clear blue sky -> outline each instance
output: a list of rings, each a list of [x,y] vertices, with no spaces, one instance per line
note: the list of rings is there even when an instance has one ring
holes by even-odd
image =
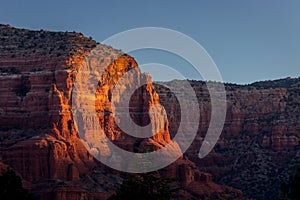
[[[213,0],[199,1],[161,1],[157,0],[145,1],[118,1],[114,0],[108,1],[78,1],[74,0],[68,1],[58,0],[46,1],[39,0],[29,1],[22,1],[10,0],[1,2],[0,11],[0,23],[7,23],[14,26],[32,29],[40,29],[68,31],[76,31],[92,37],[100,42],[113,34],[133,28],[147,26],[156,26],[174,29],[190,36],[200,43],[209,53],[219,68],[225,82],[246,83],[255,81],[281,78],[290,76],[295,77],[300,76],[300,1],[293,0],[285,1],[273,0],[265,1],[257,0],[245,1],[235,0],[217,1]],[[149,62],[156,62],[155,55],[159,52],[149,52],[148,56],[144,54],[135,54],[136,58],[140,63]],[[184,63],[176,62],[183,65],[180,67],[185,68]],[[165,59],[168,60],[168,54]]]

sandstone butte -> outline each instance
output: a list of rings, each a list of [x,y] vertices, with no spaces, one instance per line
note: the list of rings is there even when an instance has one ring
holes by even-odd
[[[140,72],[134,58],[110,47],[99,44],[79,33],[67,32],[34,31],[14,28],[8,25],[0,25],[0,168],[0,174],[9,166],[21,176],[25,187],[31,191],[37,199],[107,199],[121,183],[124,174],[105,166],[95,159],[86,149],[78,136],[72,114],[72,92],[74,88],[74,82],[78,76],[78,71],[84,64],[86,57],[96,48],[103,57],[103,61],[111,64],[99,78],[99,85],[97,89],[95,107],[99,114],[99,121],[108,138],[115,144],[129,151],[136,151],[143,148],[158,149],[169,143],[176,133],[180,122],[180,109],[176,97],[168,89],[157,83],[149,83],[137,90],[130,101],[132,117],[137,124],[144,125],[150,123],[148,112],[151,105],[164,105],[169,120],[163,124],[163,119],[157,118],[151,123],[159,133],[152,138],[138,139],[128,135],[118,128],[110,111],[111,91],[122,75],[131,69],[139,81],[152,78]],[[199,99],[200,121],[198,133],[191,147],[174,163],[159,171],[160,176],[177,177],[177,186],[183,188],[176,194],[178,199],[247,199],[246,196],[255,199],[279,199],[279,190],[280,180],[287,180],[300,156],[300,124],[300,79],[287,79],[261,82],[245,85],[225,84],[227,95],[227,114],[224,128],[221,137],[212,152],[201,160],[197,155],[210,121],[210,98],[205,82],[197,81],[189,81]],[[132,80],[124,81],[124,85],[130,89]],[[181,80],[177,80],[172,83],[182,88]],[[178,147],[173,151],[181,151]],[[125,90],[119,90],[120,95]]]
[[[121,183],[124,174],[103,165],[90,154],[81,141],[76,130],[72,114],[72,92],[78,72],[92,50],[97,47],[97,52],[104,56],[102,62],[108,62],[109,66],[100,77],[96,95],[95,107],[98,112],[99,121],[108,138],[117,145],[129,151],[146,148],[157,149],[172,141],[167,122],[162,124],[161,119],[157,118],[152,123],[153,128],[161,131],[154,136],[146,139],[138,139],[122,132],[116,125],[113,117],[109,112],[111,98],[109,94],[122,75],[129,70],[134,70],[134,76],[137,80],[150,79],[149,75],[142,74],[135,60],[130,56],[105,45],[98,44],[93,40],[75,32],[65,32],[35,31],[15,28],[8,25],[0,25],[0,148],[1,152],[0,161],[1,174],[8,167],[13,168],[22,179],[24,187],[30,190],[36,199],[54,199],[58,200],[73,199],[107,199]],[[178,198],[183,199],[215,198],[220,199],[239,199],[244,198],[240,190],[227,186],[214,183],[211,174],[198,170],[195,164],[185,156],[181,156],[176,162],[159,171],[160,176],[177,177],[177,187],[183,188],[176,193]],[[132,117],[135,122],[141,124],[148,124],[150,120],[148,113],[150,106],[159,104],[160,100],[152,83],[148,83],[136,91],[130,102],[131,106]],[[124,84],[127,88],[132,86],[125,80]],[[181,151],[179,147],[173,151]],[[87,117],[82,120],[89,121]],[[119,94],[125,91],[119,90]]]

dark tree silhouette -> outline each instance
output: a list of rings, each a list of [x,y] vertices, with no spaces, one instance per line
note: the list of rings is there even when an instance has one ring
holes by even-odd
[[[299,200],[300,198],[300,161],[299,161],[296,167],[296,169],[293,175],[290,179],[288,183],[287,184],[283,182],[281,184],[281,199],[284,200]]]
[[[22,187],[22,182],[20,177],[16,175],[16,174],[13,170],[9,169],[1,176],[0,177],[0,199],[3,200],[9,200],[16,199],[28,200],[32,199],[32,198],[28,191]]]
[[[175,181],[175,179],[163,177],[160,177],[156,174],[150,173],[146,173],[148,174],[143,174],[137,177],[131,177],[123,181],[120,187],[116,190],[116,194],[112,196],[109,200],[121,200],[125,199],[136,200],[168,200],[172,197],[174,192],[179,189],[171,189],[171,183]]]

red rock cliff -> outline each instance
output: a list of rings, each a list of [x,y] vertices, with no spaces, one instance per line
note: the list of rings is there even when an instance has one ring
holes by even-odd
[[[85,59],[96,46],[96,42],[77,33],[63,32],[35,31],[14,28],[7,25],[0,25],[0,134],[1,166],[11,166],[22,178],[26,187],[30,189],[40,199],[107,199],[120,183],[121,179],[119,173],[101,164],[90,155],[78,136],[72,116],[72,93],[75,80],[80,69],[84,65]],[[133,58],[105,45],[98,45],[99,51],[107,55],[102,59],[109,64],[108,69],[99,77],[99,86],[96,93],[96,108],[99,113],[99,122],[109,138],[116,144],[125,149],[135,151],[146,147],[161,148],[170,141],[168,123],[155,116],[149,116],[148,113],[150,106],[159,104],[159,98],[152,84],[149,83],[137,90],[130,101],[132,117],[135,122],[142,125],[148,124],[151,117],[155,119],[151,125],[154,132],[159,130],[158,134],[150,138],[141,140],[127,135],[116,127],[113,116],[109,114],[111,98],[110,94],[115,84],[126,71],[134,69],[136,80],[149,79],[147,75],[141,74],[136,62]],[[222,199],[227,198],[242,198],[240,191],[213,183],[209,174],[203,173],[196,169],[195,165],[185,158],[180,159],[160,172],[162,175],[179,177],[178,184],[184,187],[180,194],[182,198],[205,197],[214,196]],[[129,88],[131,84],[124,82],[125,86]],[[178,147],[173,151],[180,151]]]

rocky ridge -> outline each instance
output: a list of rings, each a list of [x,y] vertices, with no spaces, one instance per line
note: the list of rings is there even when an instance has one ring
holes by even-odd
[[[287,180],[290,175],[293,171],[296,163],[300,158],[300,127],[299,123],[300,119],[300,78],[288,78],[272,81],[259,82],[247,85],[225,84],[227,96],[227,114],[223,130],[220,138],[211,153],[203,159],[198,159],[198,153],[210,121],[210,96],[205,82],[197,81],[189,81],[199,100],[199,109],[201,117],[197,135],[192,145],[184,154],[191,160],[202,170],[213,174],[214,179],[217,183],[229,185],[233,187],[241,189],[246,195],[255,199],[279,199],[280,191],[280,184],[281,180]],[[160,97],[160,101],[164,107],[168,110],[169,128],[172,136],[176,133],[180,119],[180,106],[175,96],[165,87],[158,83],[154,85]],[[181,85],[181,80],[174,80],[173,84]]]

